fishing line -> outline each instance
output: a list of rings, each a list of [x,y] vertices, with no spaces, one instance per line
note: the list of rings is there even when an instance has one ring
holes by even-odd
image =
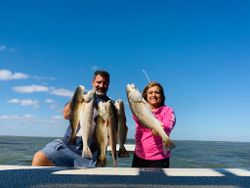
[[[151,82],[151,81],[147,73],[143,68],[142,71],[145,75],[149,83]]]

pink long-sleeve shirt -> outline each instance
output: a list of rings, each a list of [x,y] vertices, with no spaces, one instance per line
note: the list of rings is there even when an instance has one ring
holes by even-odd
[[[159,160],[167,158],[169,158],[171,154],[169,150],[166,154],[164,154],[163,149],[163,143],[161,137],[158,135],[154,135],[152,134],[152,130],[148,128],[145,128],[138,120],[134,115],[133,117],[136,123],[135,144],[136,142],[135,149],[135,154],[139,157],[146,160]],[[164,130],[168,136],[174,127],[176,122],[175,114],[174,113],[173,109],[165,105],[153,110],[153,113],[155,117],[163,123],[163,126]]]

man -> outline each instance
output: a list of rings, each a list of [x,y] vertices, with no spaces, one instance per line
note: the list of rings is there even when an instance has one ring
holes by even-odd
[[[63,139],[57,139],[48,144],[41,150],[36,153],[33,158],[32,166],[74,166],[74,162],[78,161],[84,166],[91,167],[95,166],[95,162],[99,156],[99,151],[96,145],[94,140],[94,136],[91,137],[89,146],[93,155],[93,159],[91,160],[81,158],[82,150],[83,145],[81,135],[78,134],[82,131],[78,131],[75,145],[69,144],[69,139],[71,135],[71,126],[69,125],[66,131],[65,135]],[[100,101],[105,102],[111,99],[106,95],[107,93],[110,81],[110,77],[108,72],[100,70],[95,71],[92,82],[92,86],[96,89],[95,108]],[[64,118],[69,120],[70,116],[70,102],[64,106]],[[91,125],[94,126],[96,125]]]

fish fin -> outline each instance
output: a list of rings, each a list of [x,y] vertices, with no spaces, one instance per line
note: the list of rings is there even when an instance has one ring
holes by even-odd
[[[163,142],[163,153],[165,154],[169,151],[175,148],[176,146],[173,141],[169,140],[166,144],[166,142]]]
[[[105,167],[106,165],[106,157],[102,157],[100,156],[96,163],[96,166],[99,167]]]
[[[175,146],[174,142],[171,141],[170,146],[170,150],[174,149],[175,147],[176,149],[176,144]]]

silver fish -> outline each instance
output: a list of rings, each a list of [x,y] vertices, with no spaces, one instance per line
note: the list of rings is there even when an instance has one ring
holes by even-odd
[[[92,153],[89,147],[89,139],[91,135],[91,129],[93,125],[94,104],[95,97],[95,89],[88,91],[88,93],[84,94],[83,97],[84,99],[81,108],[80,119],[80,123],[82,134],[83,146],[82,157],[84,158],[88,158],[92,159]]]
[[[108,102],[99,102],[98,107],[97,125],[96,128],[96,139],[100,149],[100,155],[96,165],[99,166],[105,167],[106,165],[106,152],[108,144],[109,144],[111,148],[111,152],[113,161],[113,165],[116,167],[117,166],[116,149],[116,121],[117,123],[115,112],[115,108],[113,103],[109,100]]]
[[[164,152],[171,149],[175,147],[175,144],[173,143],[165,132],[162,124],[153,114],[148,103],[147,102],[142,96],[140,92],[135,86],[134,84],[127,84],[126,91],[127,89],[127,97],[129,102],[130,108],[132,112],[142,125],[148,128],[156,131],[162,139],[163,141],[163,146]]]
[[[69,122],[70,120],[70,125],[72,130],[71,135],[69,142],[71,144],[75,144],[76,140],[76,134],[77,128],[79,124],[80,117],[80,113],[83,100],[84,100],[83,96],[84,90],[84,86],[79,85],[76,89],[72,98],[72,100],[70,106],[70,110],[71,112]]]
[[[129,153],[126,149],[124,145],[126,141],[127,137],[128,127],[126,125],[126,120],[124,104],[122,100],[117,100],[116,99],[115,104],[117,115],[118,123],[117,128],[119,144],[119,148],[118,157],[129,157]]]

